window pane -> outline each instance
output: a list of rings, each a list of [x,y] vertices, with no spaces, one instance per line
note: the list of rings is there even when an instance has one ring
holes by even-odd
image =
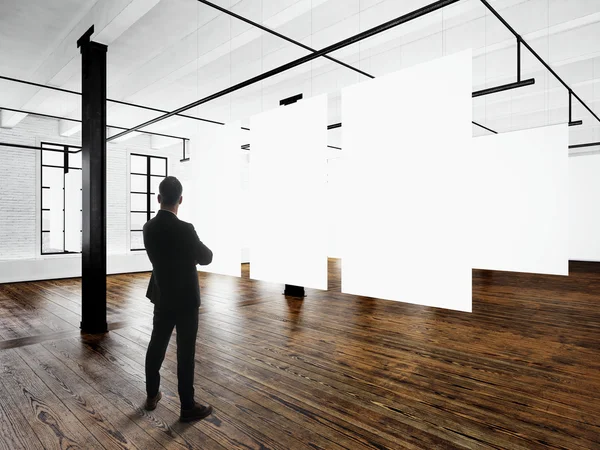
[[[82,153],[81,151],[77,153],[70,153],[69,156],[69,167],[74,168],[82,168]],[[72,151],[77,149],[75,149],[71,148]]]
[[[50,212],[48,211],[42,211],[42,230],[49,231],[50,229]]]
[[[58,168],[42,167],[43,186],[46,186],[50,189],[43,189],[44,193],[44,197],[43,201],[46,207],[50,210],[47,215],[49,222],[47,230],[49,230],[48,237],[48,246],[57,251],[62,251],[64,247],[64,240],[63,236],[64,226],[64,172],[62,168]]]
[[[167,173],[167,160],[162,158],[151,157],[151,174],[154,175],[159,175],[163,177],[165,177]]]
[[[131,201],[130,210],[133,211],[146,211],[147,209],[147,195],[145,194],[131,194]]]
[[[135,249],[144,249],[143,238],[143,233],[141,232],[131,232],[130,235],[131,236],[130,243],[130,249],[134,250]]]
[[[143,156],[141,156],[131,155],[131,163],[130,172],[133,173],[139,173],[146,174],[147,172],[147,157]]]
[[[132,192],[147,192],[147,177],[145,176],[135,175],[131,175],[131,185],[130,187]]]
[[[52,165],[64,167],[64,152],[58,152],[46,150],[42,150],[42,165]]]
[[[42,233],[42,253],[49,253],[62,252],[64,251],[62,247],[62,246],[58,248],[54,247],[51,246],[50,241],[50,233]],[[57,238],[59,242],[62,237],[62,233],[61,232]]]
[[[150,195],[150,211],[157,211],[160,207],[160,206],[157,199],[158,195],[158,190],[157,188],[157,192]]]
[[[64,180],[63,179],[64,173],[64,169],[60,168],[46,167],[42,167],[42,180],[43,186],[49,187],[58,186],[63,187]]]
[[[65,250],[77,252],[81,251],[80,240],[80,232],[82,224],[82,193],[81,189],[82,185],[82,175],[81,170],[72,170],[65,175],[65,239]]]
[[[151,192],[155,194],[159,194],[159,186],[162,181],[165,178],[159,177],[150,177]],[[151,203],[155,203],[154,197],[151,202]]]
[[[50,194],[49,189],[42,189],[42,209],[49,209],[50,207]]]
[[[131,218],[130,229],[133,230],[142,230],[144,224],[146,223],[147,219],[147,214],[145,213],[131,213]]]

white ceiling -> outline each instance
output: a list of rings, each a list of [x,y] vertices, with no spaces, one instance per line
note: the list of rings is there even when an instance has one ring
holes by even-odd
[[[0,3],[0,74],[80,91],[80,57],[75,41],[94,23],[93,39],[108,45],[108,95],[112,98],[172,110],[309,53],[305,50],[193,0],[33,0],[26,2],[6,0]],[[331,56],[378,76],[467,48],[474,48],[473,90],[516,81],[516,40],[478,0],[463,0],[451,6],[338,51]],[[489,1],[595,112],[600,116],[600,0],[493,0]],[[212,0],[219,5],[310,46],[319,49],[432,2],[428,0]],[[246,124],[251,114],[277,106],[280,99],[302,92],[307,97],[327,92],[330,96],[330,123],[340,122],[340,88],[367,79],[362,75],[322,58],[191,110],[187,113],[223,122],[240,119]],[[522,52],[522,78],[536,77],[536,85],[473,99],[474,120],[500,132],[564,122],[568,119],[568,93],[524,48]],[[0,105],[75,118],[80,117],[79,97],[0,80]],[[583,119],[585,125],[570,128],[571,143],[600,141],[600,124],[574,100],[573,119]],[[108,123],[130,127],[155,117],[157,113],[110,104]],[[209,125],[183,118],[172,118],[147,128],[151,131],[188,136]],[[13,126],[25,116],[3,112],[3,126]],[[332,145],[339,143],[339,130],[330,132]],[[489,134],[474,126],[474,135]]]

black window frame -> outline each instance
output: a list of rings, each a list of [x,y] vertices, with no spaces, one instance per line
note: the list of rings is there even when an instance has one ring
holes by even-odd
[[[60,144],[48,142],[41,142],[40,145],[41,152],[40,157],[40,213],[39,217],[40,221],[40,255],[44,256],[48,255],[79,254],[82,252],[73,252],[64,250],[66,242],[65,229],[65,194],[64,190],[66,173],[70,170],[82,170],[82,168],[72,167],[69,164],[69,155],[75,153],[81,152],[81,147],[69,144]],[[51,210],[48,208],[43,208],[44,189],[49,189],[49,186],[44,186],[43,177],[44,167],[59,168],[63,168],[63,251],[44,252],[43,239],[44,233],[49,233],[50,230],[43,230],[43,213]],[[63,153],[63,165],[59,166],[43,163],[44,155],[46,151]],[[62,147],[62,150],[57,149],[56,147]],[[52,146],[52,148],[44,147],[46,146]],[[74,151],[70,149],[78,149]]]
[[[136,232],[142,232],[142,229],[132,229],[131,218],[132,213],[146,214],[146,222],[152,218],[152,214],[156,212],[151,210],[152,198],[156,193],[151,192],[151,181],[152,177],[160,178],[164,178],[168,176],[168,157],[136,153],[131,152],[129,155],[129,178],[130,182],[129,203],[129,252],[147,251],[145,248],[132,248],[131,237],[131,233]],[[146,192],[132,191],[131,186],[131,175],[142,176],[146,176]],[[131,167],[131,156],[142,157],[146,158],[146,173],[132,172]],[[132,194],[139,195],[146,195],[146,210],[142,211],[136,210],[132,210],[132,205],[131,198]],[[152,159],[164,160],[165,166],[165,175],[153,175],[151,172]]]

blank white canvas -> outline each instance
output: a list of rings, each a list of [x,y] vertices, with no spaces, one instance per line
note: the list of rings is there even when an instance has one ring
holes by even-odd
[[[241,196],[240,179],[240,163],[239,154],[243,139],[240,121],[227,125],[213,128],[192,141],[192,147],[190,156],[193,176],[193,186],[192,203],[187,205],[193,223],[200,238],[213,252],[213,262],[207,266],[198,266],[201,271],[241,277],[241,226],[240,203]]]
[[[569,208],[568,203],[568,126],[564,124],[476,138],[473,141],[473,161],[474,167],[471,198],[474,213],[473,256],[473,268],[482,269],[559,275],[568,275]]]
[[[342,144],[344,155],[344,194],[342,223],[342,292],[385,299],[471,312],[472,279],[469,255],[469,221],[467,176],[469,172],[469,148],[471,137],[472,56],[469,50],[342,89]]]
[[[63,232],[64,226],[64,218],[63,213],[64,203],[63,174],[61,171],[53,170],[44,176],[44,185],[49,187],[50,203],[49,238],[49,245],[52,250],[63,250],[64,246]]]
[[[573,156],[569,158],[569,259],[574,260],[600,262],[600,155]]]
[[[340,216],[342,193],[342,171],[343,157],[333,158],[327,160],[327,196],[328,206],[327,210],[328,240],[328,256],[331,258],[340,258],[340,229],[343,225],[340,220]]]
[[[82,170],[70,170],[65,176],[65,251],[81,252],[82,206]]]
[[[250,204],[250,275],[253,279],[327,290],[327,254],[326,191],[327,96],[322,95],[268,111],[251,117]]]

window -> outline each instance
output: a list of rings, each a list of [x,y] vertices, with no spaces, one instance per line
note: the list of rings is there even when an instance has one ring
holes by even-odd
[[[42,143],[41,148],[41,255],[53,254],[76,253],[81,252],[81,175],[82,171],[81,148],[76,146]]]
[[[156,201],[153,197],[158,194],[158,188],[160,183],[167,175],[167,158],[132,153],[130,156],[130,251],[136,251],[145,250],[143,242],[143,237],[142,232],[143,226],[156,212]]]

